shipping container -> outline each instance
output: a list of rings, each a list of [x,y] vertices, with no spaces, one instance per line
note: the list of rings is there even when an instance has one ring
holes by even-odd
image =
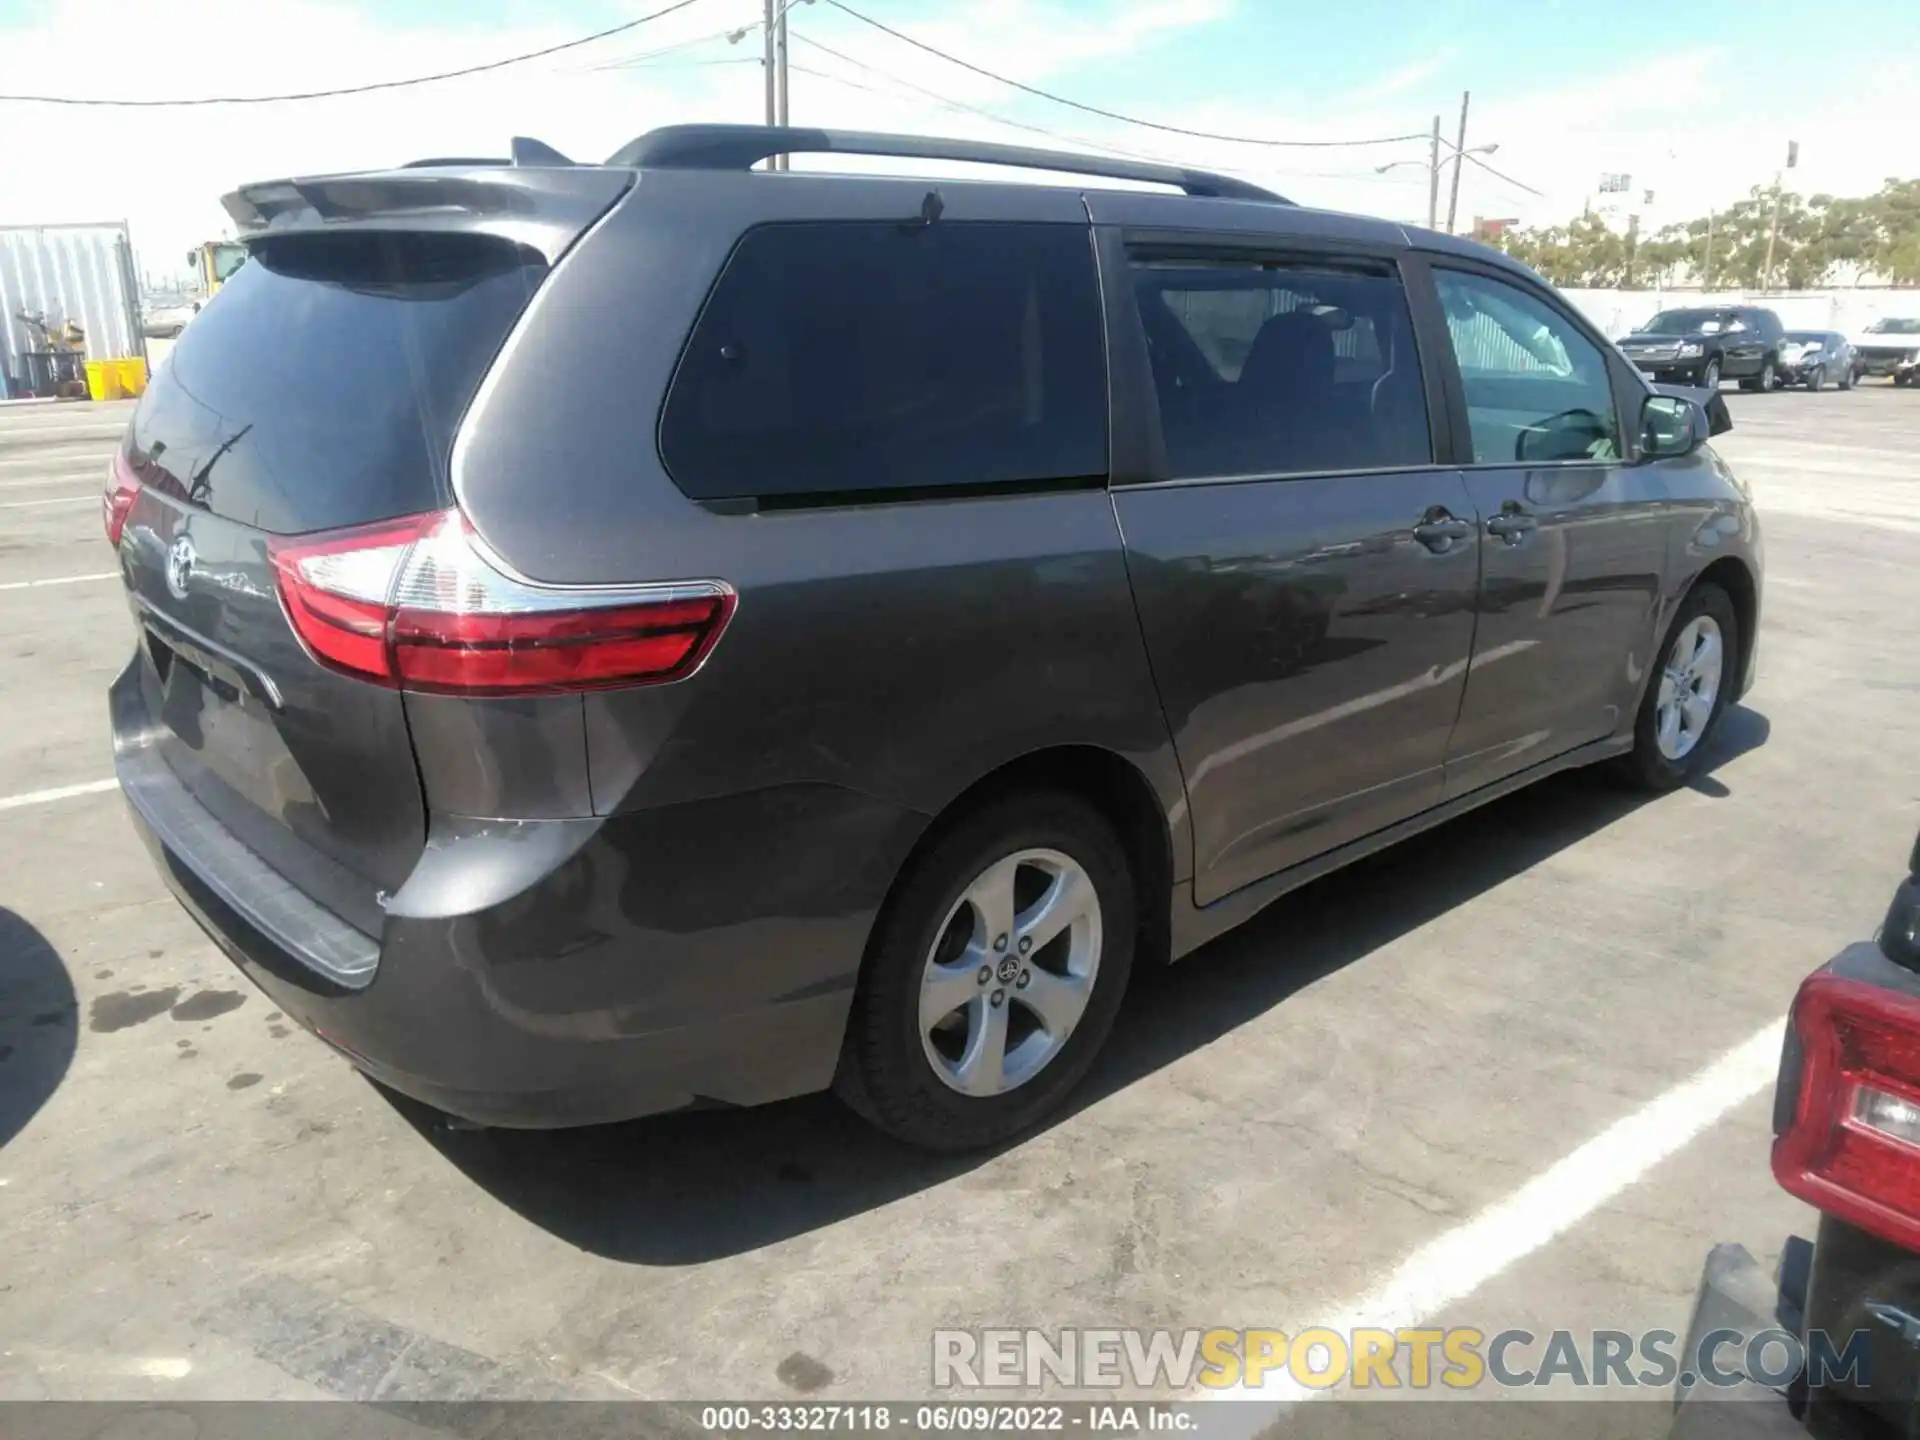
[[[0,228],[0,390],[15,397],[45,388],[49,364],[33,355],[47,348],[38,328],[23,316],[39,317],[56,333],[72,322],[84,333],[85,360],[146,359],[137,280],[128,228],[124,222]]]

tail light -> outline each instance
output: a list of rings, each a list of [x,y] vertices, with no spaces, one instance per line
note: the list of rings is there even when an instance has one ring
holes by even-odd
[[[316,660],[357,678],[408,690],[478,695],[539,694],[672,681],[694,672],[710,652],[733,612],[734,592],[716,581],[619,587],[551,587],[522,580],[489,555],[456,509],[321,534],[269,541],[281,601],[291,623]]]
[[[1776,1179],[1786,1190],[1821,1210],[1907,1249],[1920,1250],[1920,999],[1827,972],[1804,981],[1794,1005],[1789,1056],[1798,1051],[1797,1093],[1790,1117],[1774,1141],[1772,1164]]]
[[[124,455],[116,454],[111,462],[107,485],[102,496],[102,520],[110,545],[118,548],[127,518],[139,493],[140,485]]]

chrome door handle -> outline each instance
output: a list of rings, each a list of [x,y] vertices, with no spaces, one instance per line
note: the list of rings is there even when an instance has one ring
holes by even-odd
[[[1508,544],[1518,544],[1537,527],[1537,522],[1533,516],[1517,512],[1503,512],[1487,520],[1486,529],[1489,534],[1500,538]]]
[[[1435,553],[1447,553],[1456,542],[1469,538],[1475,531],[1472,523],[1455,517],[1440,506],[1426,512],[1426,516],[1411,528],[1415,539]]]

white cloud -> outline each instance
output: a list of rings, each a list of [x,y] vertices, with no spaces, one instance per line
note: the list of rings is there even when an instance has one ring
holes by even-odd
[[[1418,88],[1450,67],[1459,54],[1458,47],[1448,46],[1433,55],[1397,67],[1353,92],[1350,98],[1358,103],[1372,103],[1400,96]]]
[[[759,34],[731,47],[714,32],[759,18],[757,0],[710,0],[628,34],[560,57],[442,84],[333,101],[181,111],[77,110],[0,106],[15,142],[0,150],[0,224],[128,218],[146,267],[171,274],[188,245],[225,231],[218,195],[247,180],[387,165],[430,154],[503,153],[509,135],[532,134],[579,158],[596,159],[658,123],[760,119]],[[1899,123],[1907,81],[1893,62],[1850,78],[1841,103],[1788,112],[1772,98],[1717,83],[1738,67],[1717,49],[1696,48],[1502,95],[1476,91],[1470,143],[1498,141],[1494,165],[1548,193],[1534,200],[1470,166],[1463,176],[1460,213],[1557,220],[1577,211],[1601,170],[1626,170],[1679,212],[1724,202],[1769,179],[1787,137],[1802,141],[1801,188],[1863,192],[1891,173],[1920,174],[1920,132]],[[504,28],[395,26],[320,0],[263,0],[241,15],[228,0],[45,0],[35,22],[7,27],[7,77],[86,94],[147,97],[321,88],[479,63],[571,38],[576,26],[551,19]],[[1426,211],[1425,140],[1371,149],[1279,149],[1182,138],[1044,104],[868,29],[822,5],[796,7],[792,112],[796,123],[957,135],[1018,144],[1113,147],[1154,158],[1241,173],[1309,203],[1418,221]],[[1453,117],[1452,83],[1473,82],[1472,65],[1446,51],[1408,61],[1332,101],[1277,81],[1263,91],[1173,107],[1149,93],[1103,97],[1100,68],[1208,27],[1229,41],[1232,0],[1130,0],[1096,14],[1052,0],[974,0],[902,22],[903,31],[1010,76],[1195,130],[1325,140],[1423,131],[1436,108]],[[944,104],[909,86],[1046,129],[1053,139]],[[875,68],[859,70],[802,42],[810,34]],[[1417,162],[1379,175],[1374,166],[1401,159]]]

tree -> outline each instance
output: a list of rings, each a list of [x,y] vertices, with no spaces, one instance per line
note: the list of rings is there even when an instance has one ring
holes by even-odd
[[[1560,286],[1602,288],[1641,284],[1699,283],[1714,288],[1814,288],[1843,273],[1856,277],[1866,273],[1895,286],[1920,286],[1920,179],[1889,179],[1876,194],[1862,197],[1809,196],[1763,186],[1713,215],[1665,227],[1651,236],[1620,236],[1598,218],[1586,213],[1562,226],[1508,230],[1497,239],[1499,246]],[[1767,266],[1770,231],[1773,235],[1771,273]]]

